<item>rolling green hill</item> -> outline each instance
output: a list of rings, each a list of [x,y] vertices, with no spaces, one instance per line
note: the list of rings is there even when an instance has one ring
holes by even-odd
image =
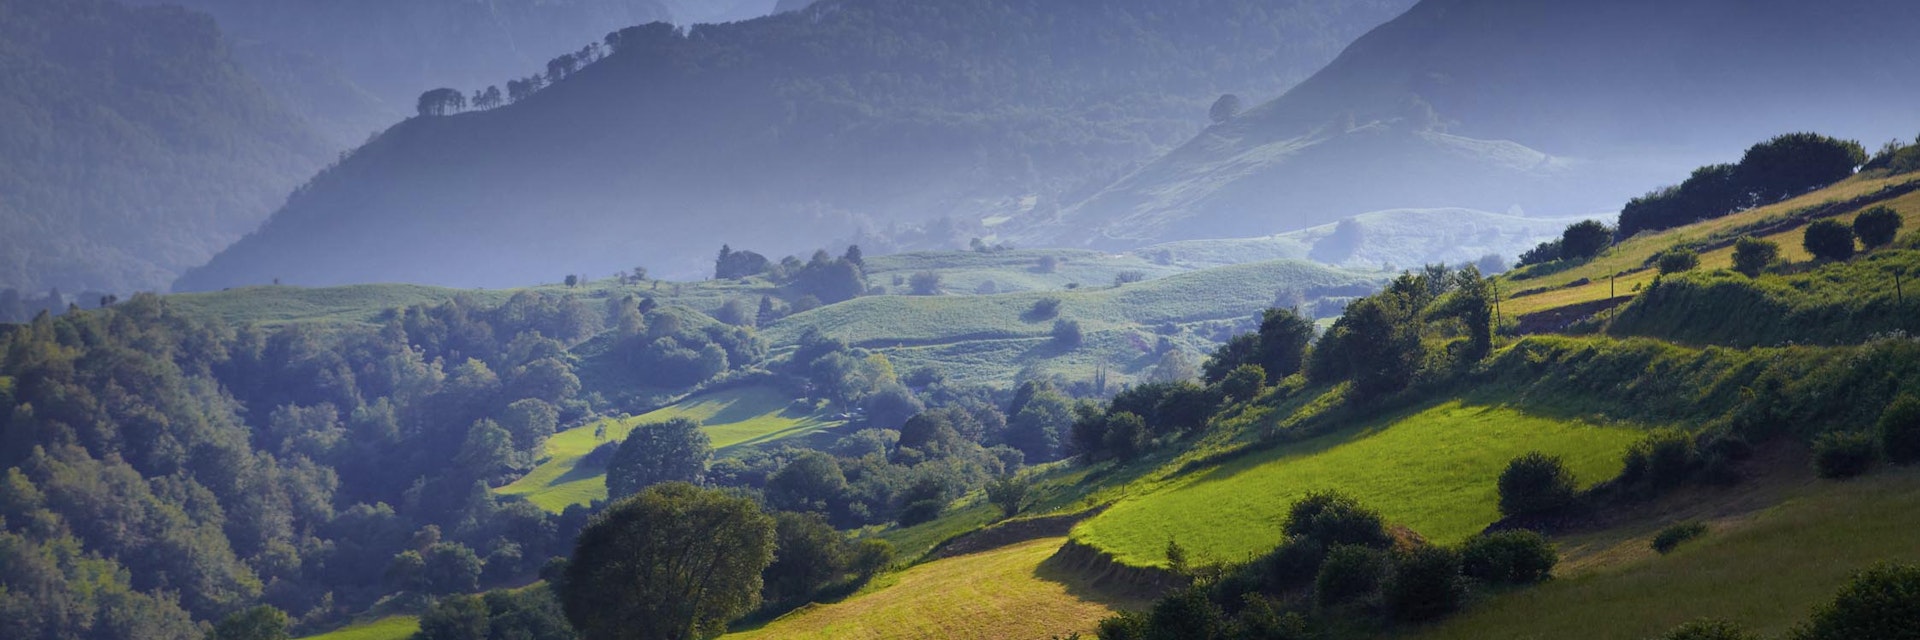
[[[300,640],[407,640],[420,630],[419,619],[415,616],[397,615],[348,626],[326,633],[305,637]]]
[[[520,496],[553,513],[572,505],[583,505],[606,498],[604,470],[578,467],[581,458],[605,442],[621,442],[635,426],[678,418],[689,418],[701,422],[716,450],[760,444],[832,428],[843,423],[824,413],[795,409],[793,398],[771,387],[753,386],[698,395],[653,412],[624,419],[612,419],[559,432],[546,445],[547,457],[533,470],[512,483],[498,489],[500,494]]]
[[[1281,540],[1281,527],[1293,502],[1313,491],[1337,490],[1354,497],[1436,543],[1454,545],[1499,519],[1495,480],[1508,461],[1533,449],[1564,457],[1582,482],[1588,484],[1617,475],[1622,452],[1645,433],[1641,427],[1596,424],[1534,415],[1506,407],[1450,402],[1356,425],[1341,432],[1248,455],[1218,466],[1189,472],[1150,493],[1124,499],[1075,529],[1073,539],[1108,553],[1122,563],[1143,566],[1164,565],[1168,540],[1178,541],[1199,563],[1233,561],[1268,551]]]
[[[1281,259],[1309,259],[1338,266],[1374,268],[1392,264],[1404,269],[1426,264],[1458,264],[1475,261],[1489,254],[1509,259],[1545,240],[1556,238],[1567,225],[1585,218],[1539,218],[1464,209],[1407,209],[1366,213],[1335,223],[1257,238],[1176,241],[1144,247],[1133,253],[1158,258],[1163,256],[1175,265],[1200,268]]]

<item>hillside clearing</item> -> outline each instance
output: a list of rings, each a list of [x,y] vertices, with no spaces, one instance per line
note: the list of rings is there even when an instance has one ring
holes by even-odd
[[[1146,601],[1097,590],[1076,574],[1052,566],[1048,561],[1066,540],[1062,538],[1038,539],[980,553],[934,561],[905,570],[890,579],[891,584],[858,594],[842,602],[805,607],[758,628],[726,636],[729,640],[814,638],[823,639],[938,638],[994,640],[1038,640],[1091,630],[1099,620],[1120,610],[1142,607]]]
[[[1442,624],[1405,636],[1425,640],[1484,638],[1585,638],[1599,640],[1635,640],[1655,636],[1685,621],[1703,617],[1728,619],[1772,637],[1805,618],[1814,605],[1831,597],[1851,573],[1883,561],[1920,562],[1920,547],[1914,544],[1913,531],[1920,527],[1920,472],[1902,469],[1844,483],[1807,480],[1782,505],[1763,511],[1738,527],[1715,530],[1665,556],[1643,554],[1623,564],[1554,580],[1537,587],[1497,596]]]
[[[577,427],[554,435],[546,445],[547,459],[522,478],[497,490],[501,494],[522,496],[546,510],[557,512],[576,504],[584,505],[606,496],[603,470],[578,468],[579,459],[604,442],[620,442],[635,426],[678,418],[699,420],[716,450],[739,446],[750,446],[810,433],[842,424],[821,412],[804,413],[793,407],[792,399],[774,387],[752,386],[703,394],[646,414]],[[594,437],[598,424],[606,425],[604,441]]]
[[[1121,501],[1073,531],[1074,538],[1111,554],[1123,564],[1164,565],[1168,540],[1178,541],[1198,562],[1237,561],[1269,550],[1278,544],[1288,508],[1310,491],[1337,489],[1380,511],[1391,524],[1406,525],[1434,542],[1449,544],[1463,540],[1498,519],[1495,480],[1509,460],[1534,449],[1562,457],[1586,485],[1614,475],[1621,469],[1621,453],[1644,433],[1640,428],[1589,423],[1530,415],[1506,406],[1471,405],[1456,401],[1371,421],[1357,428],[1248,455],[1208,470],[1196,471],[1154,492]]]
[[[405,615],[395,615],[349,626],[326,633],[303,638],[300,640],[405,640],[420,630],[418,617]]]

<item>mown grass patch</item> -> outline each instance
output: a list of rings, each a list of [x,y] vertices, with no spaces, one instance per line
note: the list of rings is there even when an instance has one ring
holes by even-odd
[[[1700,538],[1664,556],[1644,554],[1627,563],[1559,579],[1532,588],[1494,597],[1454,619],[1406,635],[1424,640],[1499,638],[1579,638],[1597,640],[1635,640],[1656,636],[1681,623],[1703,617],[1728,619],[1774,638],[1806,617],[1815,605],[1830,598],[1852,573],[1883,561],[1920,562],[1920,545],[1914,545],[1913,531],[1920,528],[1920,472],[1905,470],[1842,483],[1820,482],[1801,486],[1798,494],[1738,528]]]
[[[841,602],[805,607],[758,628],[726,636],[729,640],[786,639],[878,639],[882,638],[1039,639],[1091,631],[1098,621],[1120,610],[1145,606],[1145,601],[1097,589],[1083,576],[1047,562],[1066,540],[1046,537],[980,553],[934,561],[908,569],[890,578],[886,586],[867,591]]]
[[[1644,434],[1642,429],[1625,426],[1601,426],[1569,419],[1543,417],[1502,406],[1471,405],[1453,401],[1371,421],[1356,428],[1240,457],[1210,469],[1198,470],[1148,493],[1124,499],[1074,530],[1074,538],[1108,552],[1127,565],[1162,565],[1169,539],[1179,542],[1197,562],[1239,561],[1277,546],[1288,508],[1310,491],[1339,490],[1380,511],[1390,523],[1406,525],[1437,543],[1456,543],[1498,520],[1496,478],[1508,461],[1524,453],[1536,450],[1563,457],[1583,485],[1617,475],[1625,448]]]
[[[304,638],[301,640],[405,640],[420,630],[418,617],[406,615],[395,615],[352,625],[333,631]]]
[[[586,504],[606,496],[602,470],[579,468],[578,460],[605,442],[618,442],[638,425],[686,417],[700,421],[717,449],[756,445],[811,433],[842,424],[824,412],[797,409],[788,395],[772,387],[751,386],[700,395],[649,413],[620,420],[604,420],[604,439],[596,438],[597,423],[586,425],[558,433],[547,442],[547,459],[522,478],[497,490],[501,494],[522,496],[542,508],[556,513],[573,504]]]

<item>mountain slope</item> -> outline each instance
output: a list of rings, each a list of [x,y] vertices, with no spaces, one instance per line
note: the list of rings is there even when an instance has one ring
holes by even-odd
[[[300,179],[320,167],[324,146],[304,125],[240,70],[220,33],[206,16],[170,7],[129,8],[106,0],[0,0],[0,288],[128,291],[163,287],[182,269],[201,262],[258,223]]]
[[[1317,67],[1348,39],[1407,5],[1405,0],[1254,2],[1250,0],[1125,1],[1094,9],[1030,0],[968,0],[934,5],[866,0],[840,0],[753,21],[638,34],[611,56],[519,103],[488,111],[412,120],[394,128],[292,199],[261,231],[176,285],[185,290],[217,288],[281,277],[304,285],[396,280],[462,286],[520,284],[569,270],[605,273],[643,261],[660,273],[693,273],[723,241],[778,252],[808,250],[838,238],[947,215],[962,219],[904,244],[939,247],[989,233],[964,221],[993,213],[1049,211],[1067,191],[1105,182],[1124,168],[1188,138],[1222,91],[1271,96]]]
[[[1754,140],[1797,129],[1872,140],[1911,134],[1911,105],[1920,92],[1897,76],[1920,60],[1906,41],[1907,26],[1920,19],[1920,6],[1894,0],[1850,0],[1834,3],[1717,0],[1592,2],[1496,0],[1427,0],[1355,42],[1335,62],[1285,95],[1207,132],[1029,234],[1103,245],[1136,245],[1146,241],[1267,233],[1317,224],[1366,211],[1391,208],[1450,206],[1500,210],[1517,203],[1530,210],[1562,214],[1612,209],[1657,181],[1696,165],[1706,153],[1724,157]]]

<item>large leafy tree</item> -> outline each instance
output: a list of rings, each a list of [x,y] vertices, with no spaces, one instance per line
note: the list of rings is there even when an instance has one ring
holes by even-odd
[[[772,561],[775,548],[775,522],[748,499],[683,483],[668,483],[650,488],[616,504],[595,518],[583,531],[565,575],[561,602],[568,618],[585,640],[621,639],[680,640],[718,635],[730,620],[751,610],[759,602],[763,571]]]
[[[609,463],[606,479],[606,485],[611,499],[618,500],[653,485],[669,482],[699,483],[703,478],[712,455],[711,440],[694,420],[678,418],[664,422],[641,425],[628,434]]]

